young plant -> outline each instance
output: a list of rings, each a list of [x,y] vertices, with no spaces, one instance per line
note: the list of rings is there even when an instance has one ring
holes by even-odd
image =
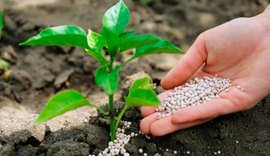
[[[10,64],[4,60],[0,57],[0,73],[2,73],[3,71],[3,73],[7,71],[8,71]]]
[[[50,45],[71,46],[83,48],[88,54],[101,63],[101,66],[96,70],[95,77],[95,81],[98,86],[102,87],[109,98],[108,107],[109,112],[105,111],[96,105],[92,103],[80,93],[74,90],[69,90],[58,93],[50,99],[41,113],[34,123],[41,123],[66,112],[82,106],[88,106],[96,108],[101,113],[109,118],[110,122],[110,132],[111,140],[115,139],[116,130],[118,127],[123,115],[128,108],[134,106],[156,106],[160,104],[160,102],[156,94],[153,90],[155,86],[149,77],[140,78],[133,83],[131,87],[128,95],[125,99],[125,104],[120,113],[116,116],[114,109],[114,93],[117,91],[119,83],[119,72],[125,65],[133,60],[145,55],[160,53],[183,53],[181,50],[168,41],[160,38],[151,34],[135,35],[136,31],[124,31],[130,20],[130,13],[128,8],[125,4],[123,0],[121,0],[108,10],[107,10],[103,18],[103,25],[100,34],[89,30],[87,36],[82,28],[71,25],[66,25],[48,28],[43,30],[37,35],[19,44],[22,45]],[[127,61],[123,62],[119,65],[114,64],[116,58],[126,51],[131,49],[135,49],[135,53]],[[109,60],[104,56],[109,54]]]
[[[0,57],[0,75],[1,75],[3,74],[5,78],[8,78],[10,73],[9,68],[10,64],[4,60]],[[0,40],[2,36],[2,31],[4,26],[3,19],[3,13],[4,12],[0,11]]]
[[[4,25],[3,20],[3,13],[4,12],[0,11],[0,40],[2,36],[2,30]]]
[[[153,0],[140,0],[141,4],[145,5],[146,6],[150,4]]]

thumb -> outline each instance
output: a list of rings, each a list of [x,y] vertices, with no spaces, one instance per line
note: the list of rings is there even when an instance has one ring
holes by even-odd
[[[269,13],[270,9],[270,5],[269,3],[265,9],[265,11],[268,11]]]
[[[204,35],[202,34],[198,36],[198,37],[193,44],[182,58],[167,74],[161,81],[161,86],[165,89],[170,89],[172,88],[180,85],[193,76],[199,68],[203,65],[207,58],[207,54],[205,46],[205,42]]]

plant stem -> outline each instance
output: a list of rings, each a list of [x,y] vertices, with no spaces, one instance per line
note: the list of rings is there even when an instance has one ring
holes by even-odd
[[[122,67],[123,67],[127,64],[135,59],[136,58],[132,57],[130,58],[126,61],[119,65]]]
[[[110,125],[110,133],[112,142],[114,140],[115,140],[116,137],[115,124],[114,114],[113,101],[114,103],[113,98],[113,94],[111,95],[109,95],[109,111]]]
[[[116,125],[115,124],[115,129],[117,129],[121,120],[122,117],[125,112],[128,108],[128,107],[126,104],[119,114],[117,118]]]
[[[110,56],[109,70],[111,72],[113,70],[113,66],[114,58],[113,56]]]
[[[101,108],[97,106],[95,108],[102,114],[105,116],[108,116],[110,114]]]
[[[87,99],[83,99],[86,100],[89,102],[89,106],[92,107],[96,108],[97,110],[98,111],[104,115],[104,116],[108,116],[110,114],[103,109],[97,105],[96,105],[92,103]]]
[[[114,95],[112,94],[110,95],[109,96],[109,110],[110,126],[110,132],[112,142],[114,139],[115,141],[116,135],[115,123],[114,106]],[[114,57],[111,56],[110,59],[109,68],[109,72],[112,72],[113,70]]]

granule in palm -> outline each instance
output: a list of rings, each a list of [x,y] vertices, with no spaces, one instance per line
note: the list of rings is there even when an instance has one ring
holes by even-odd
[[[207,102],[214,99],[219,98],[218,94],[226,90],[226,92],[231,85],[231,80],[218,77],[217,76],[213,77],[206,77],[205,75],[205,77],[201,79],[199,78],[195,78],[186,83],[183,86],[175,87],[173,92],[169,93],[168,98],[163,101],[162,105],[157,108],[156,111],[158,112],[162,112],[162,114],[158,114],[158,118],[163,118],[171,115],[178,110],[181,109],[191,106],[193,106]]]

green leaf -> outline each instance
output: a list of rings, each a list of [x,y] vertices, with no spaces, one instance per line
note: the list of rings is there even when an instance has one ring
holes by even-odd
[[[120,51],[123,52],[129,49],[136,48],[136,51],[134,57],[133,55],[133,59],[140,57],[144,55],[152,54],[157,53],[175,53],[180,54],[178,53],[183,53],[183,51],[175,46],[170,42],[166,40],[164,40],[156,36],[151,34],[135,35],[131,35],[131,33],[128,33],[120,36],[121,42],[120,47]]]
[[[128,96],[125,100],[126,100],[126,105],[129,106],[156,106],[160,104],[160,101],[156,94],[153,90],[155,88],[155,84],[152,83],[150,78],[146,76],[147,77],[140,78],[134,81],[130,89]]]
[[[137,47],[136,50],[135,55],[132,57],[137,58],[146,55],[160,53],[177,53],[175,54],[185,53],[180,49],[178,48],[170,42],[166,40],[161,39],[147,44],[143,44],[143,45]]]
[[[131,92],[128,97],[126,97],[125,101],[127,106],[156,106],[160,105],[161,102],[160,101],[156,94],[153,90],[142,89],[138,89]]]
[[[122,64],[122,66],[123,66],[135,59],[142,56],[151,54],[164,53],[173,53],[177,54],[184,53],[183,51],[175,46],[170,42],[166,40],[160,38],[154,35],[150,34],[139,35],[135,35],[130,32],[126,34],[120,35],[121,44],[120,45],[120,52],[123,52],[129,49],[135,48],[136,50],[134,55],[127,61]]]
[[[107,62],[105,58],[103,56],[102,51],[103,47],[105,44],[105,42],[101,35],[98,34],[94,32],[89,29],[87,37],[88,41],[88,46],[89,44],[90,49],[85,49],[88,54],[93,57],[104,65],[108,63]]]
[[[146,6],[150,4],[153,0],[140,0],[141,3]]]
[[[107,50],[106,50],[112,58],[113,57],[117,54],[117,53],[119,50],[120,40],[118,35],[116,34],[114,34],[106,30],[102,30],[101,33],[101,34],[105,41]]]
[[[92,50],[96,51],[97,53],[101,53],[103,47],[105,43],[105,42],[101,35],[97,33],[96,33],[89,29],[88,32],[87,38],[88,40],[88,44]]]
[[[103,20],[103,29],[104,29],[114,34],[118,34],[118,35],[122,33],[129,23],[130,17],[130,13],[128,8],[125,4],[123,0],[120,0],[120,1],[108,10],[106,12],[104,15]]]
[[[132,33],[125,32],[120,37],[121,44],[120,45],[120,52],[123,52],[129,49],[136,48],[140,46],[145,45],[151,43],[157,42],[161,40],[163,40],[156,36],[151,34],[136,35],[130,34]]]
[[[110,55],[114,57],[118,52],[119,50],[120,41],[119,36],[124,30],[127,26],[129,22],[130,18],[130,13],[128,8],[125,4],[123,0],[120,0],[119,2],[112,7],[104,14],[103,21],[103,27],[101,31],[101,33],[106,42],[107,48]]]
[[[135,34],[137,32],[133,30],[130,31],[127,31],[120,34],[119,37],[122,38],[126,38],[131,36]]]
[[[86,106],[86,105],[94,107],[87,99],[83,97],[83,95],[77,91],[73,90],[68,90],[61,92],[50,98],[50,99],[41,113],[35,121],[36,124],[44,122],[55,117],[63,114],[71,110],[77,109],[78,108],[82,106]]]
[[[110,72],[107,70],[107,66],[102,66],[96,70],[96,74],[95,79],[97,85],[103,88],[106,93],[110,95],[114,93],[117,90],[119,82],[119,78],[118,74],[120,70],[120,66],[118,66]]]
[[[135,90],[139,89],[143,89],[152,90],[156,87],[156,85],[152,83],[150,78],[146,76],[145,77],[137,79],[134,81],[130,88],[129,94]]]
[[[0,11],[0,40],[2,36],[2,30],[4,25],[3,20],[3,13],[4,12]]]
[[[86,49],[90,49],[88,43],[86,34],[82,28],[76,26],[68,25],[62,25],[64,26],[60,26],[48,28],[43,30],[37,35],[31,38],[24,42],[20,43],[20,45],[46,45],[53,46],[51,45],[71,46],[80,47]]]

